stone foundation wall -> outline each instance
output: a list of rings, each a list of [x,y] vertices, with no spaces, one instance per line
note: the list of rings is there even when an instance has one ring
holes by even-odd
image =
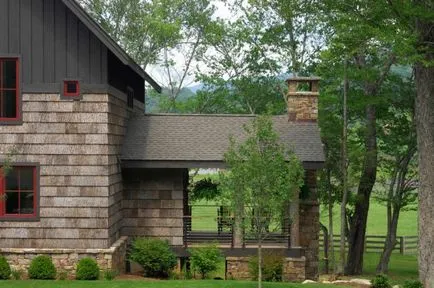
[[[114,270],[120,273],[125,273],[125,260],[127,248],[128,237],[122,237],[117,241],[108,249],[46,249],[16,248],[0,248],[0,255],[5,256],[12,269],[17,270],[22,270],[24,278],[27,278],[27,271],[32,259],[39,255],[46,255],[50,256],[58,272],[67,271],[67,277],[71,279],[75,278],[76,267],[79,260],[85,257],[95,258],[101,271],[108,270]]]
[[[226,257],[226,279],[247,280],[253,279],[249,272],[248,261],[249,263],[249,257]],[[285,258],[283,270],[283,281],[288,282],[298,281],[302,281],[306,279],[305,268],[305,256],[300,258]]]

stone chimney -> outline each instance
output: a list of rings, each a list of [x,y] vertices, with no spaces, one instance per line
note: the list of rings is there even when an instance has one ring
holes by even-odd
[[[318,107],[319,85],[320,78],[316,77],[295,77],[287,80],[287,82],[289,87],[287,97],[288,113],[289,117],[289,121],[316,122],[318,117]]]

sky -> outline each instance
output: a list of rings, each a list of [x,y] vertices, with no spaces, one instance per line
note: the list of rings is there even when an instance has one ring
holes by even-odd
[[[229,3],[233,3],[233,0],[215,0],[211,2],[216,8],[214,16],[216,18],[220,18],[225,20],[229,20],[233,17],[227,5],[223,2]],[[150,74],[159,84],[163,84],[168,82],[167,77],[167,73],[164,72],[162,67],[158,65],[150,65],[147,69],[148,74]],[[192,76],[187,76],[185,82],[186,83],[182,86],[189,87],[195,86],[201,83],[195,81],[193,74]],[[175,51],[172,51],[172,55],[177,63],[181,63],[185,62],[183,56]],[[200,64],[202,63],[197,63],[202,71],[208,68]],[[175,70],[182,71],[182,66],[177,65]],[[175,71],[173,76],[177,76]]]

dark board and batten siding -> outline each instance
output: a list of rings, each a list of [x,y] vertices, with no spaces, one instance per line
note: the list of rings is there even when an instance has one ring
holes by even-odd
[[[19,55],[21,59],[23,89],[27,92],[33,92],[31,88],[43,86],[48,88],[51,84],[55,87],[65,79],[71,78],[78,79],[85,84],[107,84],[107,48],[60,0],[0,0],[0,48],[0,55]]]

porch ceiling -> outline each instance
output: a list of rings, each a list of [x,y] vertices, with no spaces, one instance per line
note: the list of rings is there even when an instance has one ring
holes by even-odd
[[[238,141],[242,141],[246,136],[242,126],[252,120],[256,116],[244,115],[189,115],[167,114],[145,114],[136,116],[129,120],[126,136],[123,143],[121,159],[124,167],[163,168],[224,168],[224,154],[227,150],[229,145],[229,136],[233,137]],[[273,117],[274,128],[279,134],[282,142],[294,151],[307,169],[317,169],[321,167],[324,161],[324,154],[317,123],[309,122],[288,122],[287,115]]]

